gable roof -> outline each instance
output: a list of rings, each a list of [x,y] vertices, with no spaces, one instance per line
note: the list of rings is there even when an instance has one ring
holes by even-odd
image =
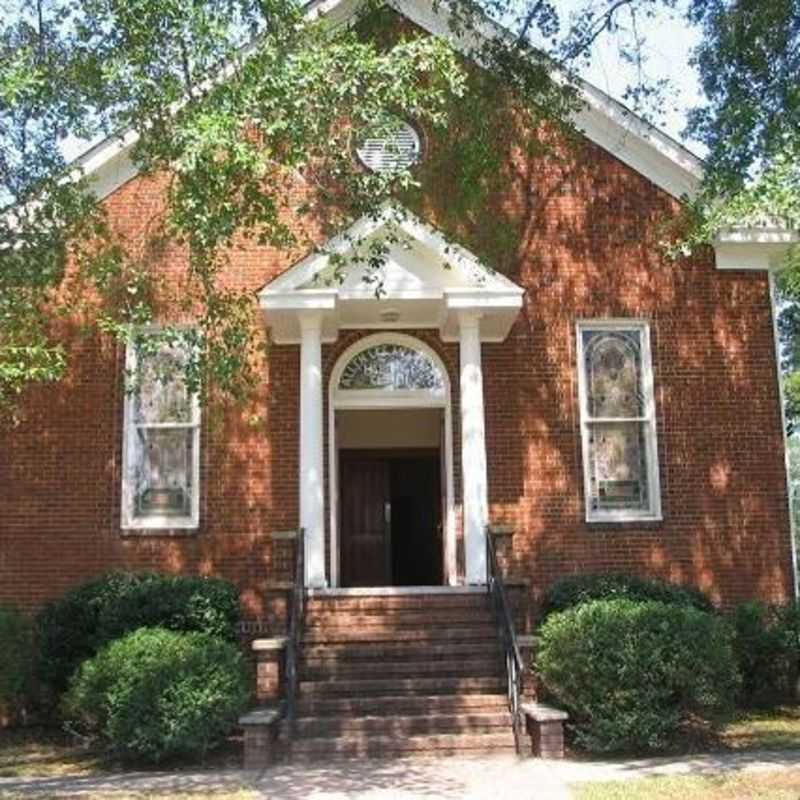
[[[702,161],[682,145],[591,84],[581,81],[578,86],[582,107],[574,119],[577,128],[590,140],[676,198],[695,196],[703,175]],[[109,137],[91,148],[71,163],[73,172],[89,178],[95,196],[101,201],[137,174],[138,170],[131,160],[130,152],[138,137],[135,131],[127,130]],[[441,7],[434,8],[433,0],[388,0],[388,5],[425,31],[447,39],[460,52],[472,56],[475,39],[469,34],[455,34],[450,30],[445,10]],[[349,24],[363,0],[311,0],[305,8],[308,19],[326,18],[333,26]],[[487,19],[476,35],[486,39],[511,36],[510,32]]]

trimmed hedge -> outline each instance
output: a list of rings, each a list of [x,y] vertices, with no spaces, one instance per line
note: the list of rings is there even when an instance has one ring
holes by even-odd
[[[202,756],[231,730],[248,701],[248,685],[240,652],[234,644],[204,633],[183,633],[157,628],[142,628],[113,642],[83,664],[73,677],[62,704],[68,724],[74,732],[98,738],[123,759],[156,763],[174,756]]]
[[[619,573],[597,573],[599,574],[580,575],[562,579],[553,584],[544,596],[541,609],[542,620],[552,613],[563,611],[583,603],[599,600],[627,599],[635,601],[652,601],[693,607],[702,611],[711,612],[715,610],[711,600],[703,593],[692,587],[682,586],[662,581]]]
[[[31,622],[16,609],[0,606],[0,726],[5,722],[14,722],[25,710],[30,700],[33,689],[33,669],[34,661]]]
[[[621,599],[592,601],[549,616],[540,629],[535,666],[547,691],[571,712],[578,743],[592,751],[628,751],[657,750],[666,746],[681,723],[692,713],[715,713],[731,709],[739,685],[732,647],[730,626],[721,618],[686,605]]]
[[[77,587],[58,600],[47,605],[37,618],[36,631],[40,655],[37,671],[39,679],[55,693],[60,694],[81,662],[92,656],[107,643],[140,627],[160,627],[171,630],[204,632],[231,641],[236,639],[240,615],[238,591],[232,584],[221,579],[189,576],[171,576],[152,573],[130,573],[119,572],[108,574]]]
[[[731,615],[734,628],[734,650],[742,677],[740,702],[750,705],[767,705],[793,700],[798,674],[798,662],[800,658],[800,606],[771,607],[757,602],[748,602],[738,606]]]

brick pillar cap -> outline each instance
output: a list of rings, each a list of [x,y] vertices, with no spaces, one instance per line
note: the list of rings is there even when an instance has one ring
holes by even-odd
[[[272,725],[281,719],[283,710],[279,707],[264,707],[247,713],[239,718],[239,725],[244,726],[255,726]]]
[[[261,638],[253,640],[251,647],[254,652],[270,651],[278,651],[284,649],[287,643],[287,637],[272,637],[270,638]]]
[[[569,716],[566,712],[544,704],[532,702],[534,703],[522,703],[520,706],[522,713],[539,723],[546,722],[556,722],[568,720]]]

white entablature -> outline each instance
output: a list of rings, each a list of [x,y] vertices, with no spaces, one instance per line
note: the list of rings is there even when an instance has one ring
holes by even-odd
[[[464,248],[448,241],[443,235],[404,210],[385,206],[378,214],[357,220],[347,231],[332,239],[318,252],[306,257],[265,287],[259,294],[259,301],[274,341],[280,344],[301,342],[300,315],[316,312],[320,316],[322,341],[334,341],[340,329],[438,329],[444,341],[457,341],[459,337],[459,315],[470,311],[480,317],[480,337],[483,342],[505,340],[522,304],[523,289],[504,276],[483,265],[475,256]],[[376,239],[387,241],[388,253],[379,268],[371,268],[358,259]]]

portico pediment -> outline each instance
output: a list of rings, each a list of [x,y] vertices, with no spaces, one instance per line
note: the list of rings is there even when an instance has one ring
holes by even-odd
[[[523,289],[487,266],[466,249],[447,240],[443,234],[404,210],[385,206],[378,215],[363,217],[345,231],[327,242],[320,250],[304,258],[261,290],[259,300],[266,322],[276,343],[295,343],[301,341],[300,315],[316,314],[320,315],[323,340],[334,340],[340,329],[405,329],[436,328],[444,340],[458,340],[458,316],[467,312],[479,315],[481,340],[501,341],[506,337],[522,303]],[[384,248],[380,266],[370,266],[369,257],[377,245]]]

